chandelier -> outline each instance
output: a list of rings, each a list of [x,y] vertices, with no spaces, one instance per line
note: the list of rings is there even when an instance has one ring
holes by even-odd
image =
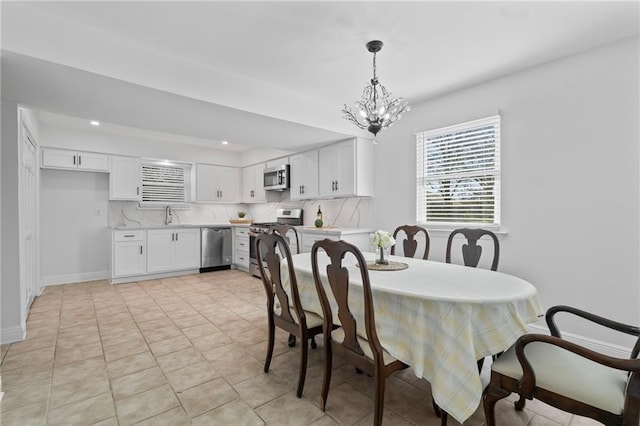
[[[407,101],[402,98],[391,98],[391,93],[387,91],[385,87],[379,83],[376,73],[376,53],[380,51],[383,45],[382,41],[374,40],[367,43],[366,47],[369,52],[373,53],[373,77],[371,80],[371,84],[365,87],[362,94],[362,100],[355,102],[355,111],[345,104],[342,111],[344,118],[352,122],[358,127],[362,129],[366,129],[374,135],[374,136],[384,128],[392,125],[392,123],[401,118],[403,112],[410,111],[410,107]]]

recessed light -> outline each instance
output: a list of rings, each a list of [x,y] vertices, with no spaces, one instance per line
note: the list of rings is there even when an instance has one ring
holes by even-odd
[[[225,141],[220,142],[224,145],[228,145],[229,143],[229,142],[225,140]]]
[[[95,120],[91,120],[90,123],[93,126],[99,126],[100,124],[100,122]]]

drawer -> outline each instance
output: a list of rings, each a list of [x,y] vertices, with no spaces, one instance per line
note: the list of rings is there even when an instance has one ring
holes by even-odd
[[[237,252],[239,250],[249,252],[250,248],[249,243],[250,245],[250,240],[247,238],[239,238],[237,239],[236,239],[234,248]]]
[[[115,242],[128,241],[133,241],[144,240],[145,236],[145,230],[136,230],[134,231],[114,231],[113,238]]]
[[[247,228],[235,227],[235,236],[239,238],[242,237],[246,237],[248,240],[249,236],[249,229]]]

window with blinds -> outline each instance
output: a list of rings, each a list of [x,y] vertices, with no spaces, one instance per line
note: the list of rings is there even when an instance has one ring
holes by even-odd
[[[164,204],[183,203],[189,200],[184,196],[188,194],[187,179],[188,172],[183,166],[177,165],[167,165],[156,163],[142,164],[142,203],[160,203]]]
[[[499,226],[500,222],[500,115],[438,129],[423,132],[416,134],[417,160],[417,203],[416,222],[434,225],[464,225]]]

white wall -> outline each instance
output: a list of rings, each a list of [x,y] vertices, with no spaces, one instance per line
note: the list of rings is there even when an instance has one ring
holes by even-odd
[[[19,172],[18,149],[18,107],[16,103],[2,100],[1,125],[1,190],[1,215],[0,232],[1,236],[0,289],[0,342],[5,343],[21,339],[25,331],[25,323],[20,317],[20,280],[19,257],[19,213],[18,182]]]
[[[103,279],[108,276],[109,264],[108,200],[108,173],[103,173],[42,169],[40,190],[41,224],[41,278],[44,285]]]
[[[508,232],[502,241],[499,270],[528,280],[538,288],[544,308],[559,304],[572,305],[628,323],[640,325],[639,228],[639,81],[639,40],[634,38],[569,57],[416,105],[397,124],[380,135],[376,155],[378,170],[385,163],[393,172],[376,175],[376,196],[379,227],[391,230],[402,223],[415,223],[415,133],[501,113],[502,121],[502,228]],[[617,338],[572,322],[566,328],[571,332],[605,341],[628,345],[628,340]],[[442,234],[433,238],[430,259],[443,260],[446,238]]]

